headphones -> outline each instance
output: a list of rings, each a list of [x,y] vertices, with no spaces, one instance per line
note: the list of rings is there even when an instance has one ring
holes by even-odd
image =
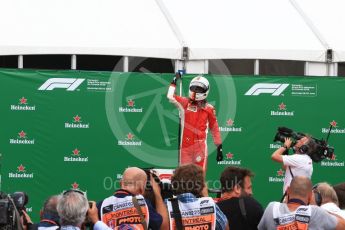
[[[309,148],[307,144],[302,145],[299,149],[299,152],[303,154],[307,154],[309,152]]]
[[[321,193],[318,191],[317,186],[318,188],[318,184],[315,184],[312,189],[312,190],[314,194],[315,200],[315,204],[316,202],[317,206],[321,206],[322,202],[322,198]]]

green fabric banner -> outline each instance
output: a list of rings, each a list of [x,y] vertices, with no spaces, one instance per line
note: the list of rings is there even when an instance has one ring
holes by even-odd
[[[119,185],[123,170],[129,166],[148,167],[174,169],[177,165],[178,111],[166,98],[167,90],[173,74],[158,74],[69,71],[14,70],[2,69],[0,73],[0,115],[1,190],[10,193],[23,190],[29,194],[30,201],[26,208],[37,222],[40,209],[48,196],[73,188],[77,188],[87,192],[88,199],[100,200],[110,195]],[[231,165],[250,168],[254,173],[253,184],[254,197],[265,206],[270,200],[279,200],[282,195],[284,172],[280,164],[273,162],[269,157],[281,144],[272,142],[278,126],[284,126],[310,134],[317,138],[325,138],[331,123],[333,128],[329,141],[335,148],[335,158],[314,165],[313,182],[327,181],[331,183],[338,183],[344,181],[344,166],[345,108],[342,103],[345,98],[345,78],[297,77],[234,76],[206,75],[211,85],[208,101],[215,106],[223,142],[225,160],[216,163],[216,152],[210,133],[208,140],[209,152],[207,176],[209,188],[220,188],[219,177],[224,168]],[[193,75],[188,75],[183,78],[183,96],[188,95],[188,85]]]

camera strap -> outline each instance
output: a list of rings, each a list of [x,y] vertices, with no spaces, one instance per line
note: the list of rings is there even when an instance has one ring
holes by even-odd
[[[137,198],[134,196],[132,196],[132,200],[133,204],[135,207],[139,215],[141,220],[141,224],[143,225],[144,230],[147,230],[147,224],[142,211],[139,205]]]
[[[182,218],[178,203],[178,199],[176,198],[173,198],[169,199],[171,202],[172,203],[173,215],[175,221],[176,227],[177,230],[181,230],[183,229]]]
[[[282,203],[283,202],[285,197],[286,197],[287,193],[287,191],[285,191],[283,197],[282,197],[280,202]],[[294,178],[294,175],[293,175],[291,167],[289,165],[289,170],[292,178]]]
[[[292,177],[293,179],[294,177],[294,176],[292,172],[291,167],[289,165],[289,170]]]

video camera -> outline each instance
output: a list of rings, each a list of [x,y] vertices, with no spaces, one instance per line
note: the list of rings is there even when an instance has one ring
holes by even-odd
[[[329,137],[329,136],[332,126],[331,126],[329,130],[328,136],[326,140],[313,138],[312,136],[312,139],[315,143],[316,146],[315,151],[308,153],[308,154],[314,162],[320,162],[325,159],[327,158],[332,159],[334,154],[334,147],[329,146],[327,142]],[[295,132],[291,129],[284,127],[278,127],[278,129],[273,141],[275,142],[278,141],[284,143],[286,138],[288,137],[292,139],[292,146],[294,146],[295,145],[297,141],[306,136],[304,133],[296,132]]]
[[[25,206],[28,202],[28,197],[26,193],[24,192],[16,192],[12,194],[7,194],[3,192],[0,192],[0,229],[18,229],[18,225],[20,216],[23,214],[23,209],[25,212]]]

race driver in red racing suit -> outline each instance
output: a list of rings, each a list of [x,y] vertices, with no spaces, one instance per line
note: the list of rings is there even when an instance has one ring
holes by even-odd
[[[209,92],[209,83],[207,79],[201,76],[198,76],[192,79],[189,88],[189,98],[177,96],[175,93],[177,79],[181,78],[180,74],[176,74],[169,88],[167,96],[170,102],[177,106],[180,112],[181,124],[181,134],[179,158],[179,165],[193,163],[202,167],[204,171],[206,171],[207,161],[207,137],[208,127],[210,128],[214,142],[217,147],[217,161],[223,160],[222,149],[222,143],[217,120],[215,113],[215,109],[211,104],[207,103],[206,98]]]

